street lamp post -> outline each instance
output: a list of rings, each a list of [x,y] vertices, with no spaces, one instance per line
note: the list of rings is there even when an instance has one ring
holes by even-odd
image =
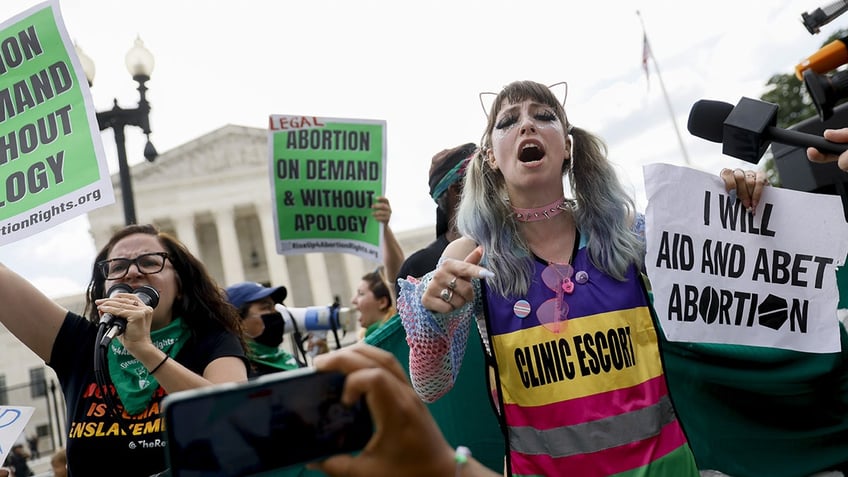
[[[156,158],[158,154],[149,137],[151,132],[149,122],[150,105],[146,98],[146,83],[150,78],[154,65],[153,55],[144,47],[141,39],[137,37],[133,48],[126,54],[126,66],[132,77],[138,84],[138,88],[140,98],[137,107],[129,109],[121,108],[114,99],[112,109],[95,113],[101,131],[112,127],[117,147],[119,173],[125,221],[126,225],[135,224],[136,220],[134,200],[130,172],[127,159],[124,130],[125,126],[135,126],[141,128],[147,139],[144,151],[144,157],[151,162]],[[94,62],[77,46],[75,47],[90,87],[92,85],[95,72]]]

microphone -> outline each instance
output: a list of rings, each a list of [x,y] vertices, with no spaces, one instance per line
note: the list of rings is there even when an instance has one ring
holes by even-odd
[[[775,127],[778,107],[774,104],[743,97],[735,107],[728,103],[710,100],[699,100],[693,106],[690,112],[688,123],[688,129],[691,134],[709,141],[722,143],[724,154],[756,164],[771,142],[801,147],[814,147],[823,153],[839,155],[848,149],[848,144],[835,143],[816,135]]]
[[[119,293],[132,293],[132,288],[128,285],[124,283],[117,283],[110,288],[107,293],[107,297],[111,298],[115,297]],[[99,322],[102,326],[102,324],[110,324],[115,318],[109,313],[104,313],[101,317]]]
[[[820,74],[825,73],[838,67],[848,62],[848,46],[845,45],[848,41],[848,37],[832,41],[804,60],[795,67],[795,74],[798,80],[803,81],[803,73],[808,69]]]
[[[303,308],[287,307],[279,303],[275,305],[275,310],[281,314],[286,324],[285,331],[287,333],[297,330],[316,331],[338,329],[342,329],[346,331],[354,331],[357,324],[351,309],[346,307],[330,306],[312,306]]]
[[[108,325],[108,330],[103,337],[100,343],[101,346],[106,346],[117,336],[123,333],[125,330],[127,322],[125,318],[110,315],[111,319]],[[157,290],[152,287],[145,285],[133,290],[132,293],[136,295],[143,304],[154,308],[158,305],[159,299],[159,294]]]
[[[803,23],[810,34],[816,34],[820,32],[820,27],[829,23],[848,9],[848,1],[844,0],[839,0],[823,8],[819,8],[809,13],[801,13]]]

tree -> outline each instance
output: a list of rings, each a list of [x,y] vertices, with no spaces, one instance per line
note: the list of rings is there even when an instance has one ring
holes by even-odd
[[[817,114],[816,109],[809,94],[803,84],[794,74],[776,74],[771,77],[766,84],[767,90],[759,99],[778,105],[777,126],[783,128],[787,128]]]

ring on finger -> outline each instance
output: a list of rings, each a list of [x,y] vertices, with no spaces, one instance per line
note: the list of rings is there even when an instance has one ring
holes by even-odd
[[[455,290],[457,283],[457,277],[453,277],[448,284],[448,288],[451,290]]]
[[[445,302],[450,304],[450,302],[453,297],[453,291],[448,288],[444,288],[440,293],[440,298]]]

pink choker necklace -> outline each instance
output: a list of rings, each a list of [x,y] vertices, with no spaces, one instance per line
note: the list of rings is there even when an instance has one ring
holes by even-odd
[[[531,222],[549,219],[563,212],[568,208],[566,199],[563,197],[545,206],[537,208],[526,208],[511,207],[514,213],[514,217],[520,222]]]

